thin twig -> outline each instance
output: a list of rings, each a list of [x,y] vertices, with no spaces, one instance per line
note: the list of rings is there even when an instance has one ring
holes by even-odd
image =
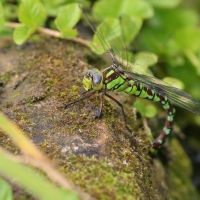
[[[40,33],[49,35],[54,37],[63,38],[62,35],[62,33],[58,31],[46,28],[41,27],[37,27],[36,30],[36,31]],[[89,42],[88,41],[78,37],[75,38],[69,39],[67,39],[78,43],[79,43],[88,47],[89,46]],[[11,28],[15,28],[23,25],[19,23],[10,22],[6,22],[5,25],[7,27]]]

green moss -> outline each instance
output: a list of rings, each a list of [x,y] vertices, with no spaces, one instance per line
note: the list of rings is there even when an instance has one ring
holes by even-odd
[[[129,167],[125,165],[118,167],[119,163],[109,163],[109,160],[105,159],[101,159],[97,160],[96,158],[92,157],[93,158],[88,158],[84,156],[77,157],[72,157],[67,160],[68,165],[62,167],[62,171],[66,173],[66,175],[82,188],[98,199],[135,199],[132,197],[142,198],[143,195],[141,193],[140,188],[134,178],[134,173],[127,173],[125,169]],[[112,165],[116,165],[116,169],[110,166]],[[122,166],[123,170],[120,170]]]
[[[13,106],[13,103],[12,102],[8,102],[6,105],[7,108],[9,108]]]
[[[18,93],[16,94],[11,97],[15,98],[21,95],[19,94],[21,93]]]
[[[54,85],[57,81],[58,80],[52,79],[51,79],[47,81],[46,84],[46,85],[50,87]]]
[[[63,91],[64,92],[60,92],[60,96],[62,97],[66,97],[67,96],[67,92]]]
[[[8,71],[1,73],[0,78],[0,80],[6,82],[6,83],[10,81],[11,77],[11,76],[9,71]]]
[[[72,91],[74,92],[78,90],[78,86],[74,85],[72,87]]]

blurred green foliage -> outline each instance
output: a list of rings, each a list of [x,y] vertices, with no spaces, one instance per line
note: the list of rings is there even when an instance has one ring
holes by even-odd
[[[136,16],[139,18],[143,19],[147,19],[152,17],[154,12],[152,6],[147,2],[149,1],[141,0],[125,0],[127,1],[121,0],[116,1],[114,0],[102,0],[96,2],[93,7],[93,12],[102,19],[111,18],[109,17],[116,18],[117,18],[121,16],[122,15],[132,16]]]
[[[62,8],[57,17],[55,21],[56,27],[57,25],[58,30],[62,32],[63,36],[65,36],[69,38],[72,37],[72,38],[78,35],[78,34],[77,30],[73,29],[73,28],[77,23],[80,19],[81,15],[81,11],[78,5],[79,4],[70,4]],[[68,23],[65,22],[67,21]]]
[[[46,199],[53,200],[57,199],[62,200],[77,200],[79,199],[77,195],[73,192],[68,190],[65,190],[60,187],[56,186],[56,185],[41,174],[39,173],[35,170],[33,170],[29,167],[22,164],[16,163],[16,161],[14,161],[2,151],[0,151],[0,170],[1,174],[3,174],[8,178],[13,179],[14,176],[14,180],[15,182],[16,183],[32,194],[39,199]],[[1,190],[0,194],[1,200],[9,200],[13,199],[12,197],[12,193],[11,189],[7,183],[1,179],[0,180],[0,184]]]
[[[13,198],[11,186],[4,180],[0,178],[0,186],[1,190],[0,195],[0,199],[5,200],[12,200]]]
[[[134,107],[138,110],[137,111],[141,113],[143,117],[150,118],[155,117],[157,113],[157,112],[156,108],[152,105],[145,105],[144,102],[142,102],[138,100],[137,99],[134,103]]]

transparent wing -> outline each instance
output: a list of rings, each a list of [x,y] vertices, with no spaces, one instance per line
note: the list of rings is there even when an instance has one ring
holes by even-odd
[[[157,92],[167,96],[170,101],[200,116],[200,103],[195,99],[185,92],[168,84],[167,83],[156,78],[148,75],[143,74],[139,68],[143,65],[148,63],[148,60],[143,63],[135,61],[135,57],[127,51],[127,47],[130,42],[134,37],[130,37],[131,32],[130,25],[127,25],[129,29],[125,29],[123,25],[128,23],[128,21],[132,24],[131,20],[125,17],[120,19],[122,21],[117,21],[113,19],[108,19],[102,23],[102,25],[96,30],[92,24],[87,20],[90,26],[98,38],[105,52],[106,52],[112,63],[116,64],[125,74],[134,80],[136,80],[142,83],[148,87],[155,90]],[[155,63],[156,59],[155,57],[154,61],[150,60]]]
[[[116,57],[116,54],[120,48],[115,45],[116,47],[114,51],[112,44],[119,42],[119,27],[118,20],[116,19],[110,19],[104,20],[97,28],[87,19],[90,18],[83,13],[84,17],[94,33],[93,40],[94,41],[90,43],[90,47],[97,53],[101,54],[105,52],[110,60],[113,64],[118,64]]]
[[[137,73],[143,73],[148,72],[148,67],[156,63],[157,62],[156,55],[152,53],[146,52],[141,52],[134,54],[131,52],[129,47],[131,42],[134,38],[139,30],[142,21],[134,18],[133,19],[125,15],[124,15],[119,18],[121,19],[116,19],[110,18],[105,20],[95,29],[90,22],[88,22],[95,34],[93,38],[92,44],[97,47],[102,46],[102,51],[98,51],[102,54],[104,50],[113,64],[116,64],[117,68],[122,68],[127,71],[133,71]]]
[[[130,43],[136,35],[140,28],[142,23],[141,19],[136,18],[132,19],[124,14],[120,19],[112,18],[108,18],[103,21],[102,22],[97,28],[89,21],[89,17],[87,16],[83,13],[84,16],[89,25],[95,34],[94,34],[93,38],[93,42],[90,43],[90,47],[97,53],[101,54],[105,52],[111,61],[112,63],[117,65],[117,67],[122,67],[127,70],[128,70],[128,68],[127,61],[133,62],[134,58],[134,54],[131,53],[126,50],[129,48],[127,48]],[[130,28],[128,30],[128,27],[133,27],[132,29]]]
[[[170,101],[192,112],[198,115],[200,115],[200,102],[199,102],[191,96],[182,90],[181,90],[170,85],[169,84],[154,77],[142,74],[138,74],[133,72],[129,72],[123,71],[125,74],[133,79],[138,81],[142,83],[150,88],[154,89],[157,92],[167,96]]]
[[[117,66],[129,71],[129,62],[133,64],[134,58],[134,54],[129,52],[128,50],[127,50],[130,43],[136,34],[131,28],[127,29],[127,25],[129,27],[133,26],[131,19],[127,16],[124,15],[119,18],[121,19],[114,19],[112,18],[104,20],[101,24],[97,29],[96,33],[98,37],[99,40],[103,42],[100,43],[105,43],[105,40],[108,44],[109,43],[107,51],[111,51],[109,52],[112,53],[114,59],[111,61],[115,64],[117,64]]]

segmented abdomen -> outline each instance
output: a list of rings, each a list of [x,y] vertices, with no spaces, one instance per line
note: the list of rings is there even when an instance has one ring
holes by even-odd
[[[127,87],[124,91],[128,94],[132,94],[135,96],[146,99],[153,100],[153,101],[161,103],[162,107],[166,110],[167,114],[167,118],[165,124],[165,126],[159,136],[155,139],[153,143],[153,147],[156,148],[158,147],[165,142],[165,140],[169,135],[171,133],[174,121],[175,112],[175,108],[173,106],[170,102],[166,95],[164,95],[155,91],[155,90],[143,85],[142,83],[135,81],[131,80],[127,80],[128,82]]]
[[[106,90],[110,90],[118,92],[124,91],[125,93],[134,95],[134,96],[146,99],[153,100],[153,101],[161,103],[161,104],[166,111],[167,113],[167,117],[164,128],[163,129],[159,136],[155,139],[153,143],[153,147],[156,148],[158,147],[165,142],[165,140],[169,135],[171,133],[174,121],[175,112],[176,112],[174,107],[173,106],[170,102],[166,95],[163,94],[155,91],[155,90],[143,85],[143,84],[128,77],[114,73],[115,69],[106,74],[105,80],[104,82],[105,88]]]

